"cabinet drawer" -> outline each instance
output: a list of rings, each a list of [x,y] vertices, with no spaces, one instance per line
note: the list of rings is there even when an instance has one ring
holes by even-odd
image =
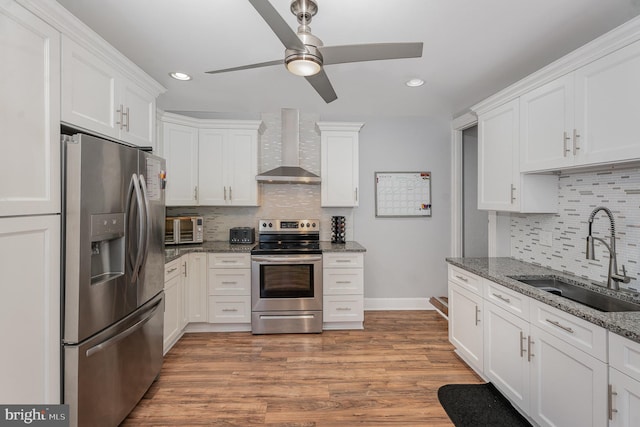
[[[338,268],[363,268],[363,253],[333,253],[323,253],[323,267]]]
[[[363,295],[345,295],[341,296],[337,295],[333,295],[329,296],[325,295],[323,299],[323,322],[360,322],[364,320]]]
[[[332,268],[323,270],[323,291],[325,295],[338,295],[359,294],[363,294],[363,270],[359,268],[346,269],[340,269]]]
[[[455,267],[456,266],[449,265],[448,272],[449,281],[460,285],[464,288],[479,295],[482,295],[482,288],[483,282],[482,278],[478,276],[463,269]]]
[[[217,253],[213,254],[209,254],[209,268],[251,268],[251,261],[250,254],[238,253],[240,254],[230,253]]]
[[[639,381],[640,381],[640,343],[635,342],[616,334],[609,332],[609,364],[618,370]]]
[[[226,269],[210,269],[208,276],[208,295],[219,295],[250,296],[251,273],[250,269],[239,269],[230,268]]]
[[[164,281],[166,282],[172,279],[177,276],[181,273],[181,262],[182,258],[178,258],[166,264],[165,263]]]
[[[208,303],[208,319],[209,323],[251,323],[251,296],[209,296]]]
[[[484,297],[485,299],[525,320],[529,321],[529,304],[530,298],[524,295],[491,281],[485,279],[484,290]]]
[[[570,344],[575,347],[606,363],[607,359],[607,334],[606,330],[596,325],[572,315],[559,310],[538,301],[531,300],[531,316],[530,323]]]

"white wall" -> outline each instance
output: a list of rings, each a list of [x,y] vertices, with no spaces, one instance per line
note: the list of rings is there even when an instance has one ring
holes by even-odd
[[[444,260],[450,253],[450,119],[411,118],[362,118],[365,124],[360,133],[360,205],[354,211],[354,239],[367,248],[365,260],[365,299],[390,298],[426,298],[447,295],[447,268]],[[375,218],[374,171],[432,171],[432,218]]]

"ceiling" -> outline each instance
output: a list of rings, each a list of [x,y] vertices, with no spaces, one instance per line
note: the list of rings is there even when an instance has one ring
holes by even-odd
[[[311,23],[312,32],[327,46],[366,43],[397,42],[424,42],[423,58],[329,65],[325,69],[339,98],[327,105],[304,79],[288,73],[283,65],[210,75],[206,71],[280,59],[285,54],[282,44],[247,0],[57,0],[66,8],[169,90],[158,99],[158,107],[168,111],[214,112],[239,116],[275,111],[285,107],[331,116],[360,115],[389,116],[443,115],[451,117],[467,110],[470,106],[639,14],[640,0],[318,0],[318,12]],[[269,0],[295,31],[298,23],[289,10],[290,0]],[[186,83],[174,80],[167,75],[172,71],[188,72],[194,78]],[[425,80],[426,85],[410,89],[403,83],[414,76]]]

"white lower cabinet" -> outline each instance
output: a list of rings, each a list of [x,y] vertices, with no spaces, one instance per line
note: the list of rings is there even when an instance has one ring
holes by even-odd
[[[364,313],[364,274],[363,269],[364,255],[360,253],[327,252],[323,254],[323,329],[363,329]]]
[[[607,426],[608,354],[614,364],[614,349],[607,350],[607,331],[596,325],[488,280],[449,266],[449,337],[457,352],[476,372],[491,382],[516,406],[540,426]],[[638,425],[638,412],[629,402],[639,399],[640,381],[636,384],[621,381],[611,385],[614,391],[620,390],[618,394],[609,396],[619,412],[612,412],[614,418],[635,420],[635,423],[614,425]],[[617,352],[628,356],[617,359],[627,361],[624,381],[633,372],[640,379],[640,344],[625,340],[630,345]],[[631,344],[637,345],[637,353],[632,353]]]
[[[187,304],[187,322],[207,322],[207,253],[188,253],[187,276],[185,282],[186,286]]]
[[[640,426],[640,344],[609,332],[609,390],[608,403],[609,427],[625,427]]]
[[[448,297],[450,317],[449,318],[449,340],[456,348],[456,353],[472,367],[477,371],[482,372],[483,368],[483,325],[482,321],[483,301],[481,294],[474,293],[456,283],[449,281],[449,288]]]
[[[186,255],[165,264],[165,283],[164,287],[165,299],[164,327],[163,332],[163,342],[164,354],[166,354],[182,335],[185,324],[185,318],[184,277],[183,268]]]
[[[239,324],[243,330],[250,326],[251,320],[251,263],[250,254],[221,253],[209,254],[208,285],[208,322],[215,324]]]

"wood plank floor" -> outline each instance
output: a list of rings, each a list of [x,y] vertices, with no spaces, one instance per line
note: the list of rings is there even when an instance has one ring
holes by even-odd
[[[365,315],[365,331],[326,331],[321,334],[253,335],[249,333],[204,333],[186,334],[167,354],[160,376],[139,404],[124,422],[122,426],[194,426],[201,425],[224,426],[319,426],[336,427],[359,426],[452,426],[437,398],[437,390],[442,385],[450,383],[481,383],[481,379],[455,355],[447,336],[447,321],[434,311],[368,311]]]

